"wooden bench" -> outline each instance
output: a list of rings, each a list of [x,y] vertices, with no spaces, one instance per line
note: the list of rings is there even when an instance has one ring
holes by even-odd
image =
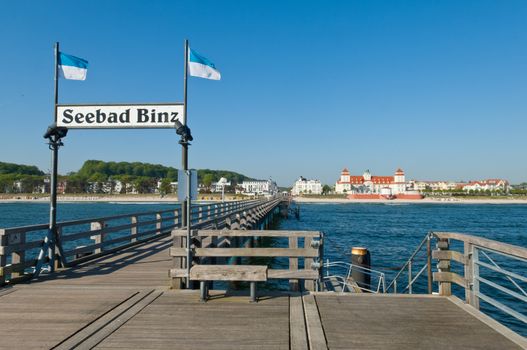
[[[208,298],[208,292],[207,281],[239,281],[250,282],[250,302],[257,302],[256,289],[256,282],[263,282],[267,281],[268,266],[250,265],[194,265],[190,271],[190,280],[195,280],[200,281],[200,297],[201,301],[206,301]]]

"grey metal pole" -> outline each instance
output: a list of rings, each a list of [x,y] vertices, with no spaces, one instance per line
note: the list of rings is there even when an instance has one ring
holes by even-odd
[[[182,166],[187,178],[187,193],[186,202],[184,202],[182,206],[183,212],[183,223],[187,229],[187,279],[186,288],[189,289],[192,287],[190,282],[191,254],[191,192],[191,179],[190,172],[188,169],[188,142],[182,143]],[[187,97],[188,67],[189,45],[189,41],[185,39],[184,77],[184,110],[182,123],[185,127],[187,124]]]
[[[185,44],[184,75],[184,99],[182,124],[187,126],[187,84],[188,62],[188,40],[185,40]],[[188,170],[188,144],[184,143],[182,145],[182,170],[184,171]],[[187,204],[185,200],[182,204],[182,225],[183,227],[187,226]]]
[[[52,160],[52,169],[50,185],[50,218],[49,227],[50,239],[49,245],[50,271],[53,272],[55,263],[55,254],[57,234],[56,219],[57,195],[57,183],[58,161],[58,137],[55,135],[53,140],[51,140]],[[54,121],[57,122],[58,89],[58,70],[59,48],[59,42],[56,42],[54,53],[55,57],[54,80]]]
[[[187,169],[186,173],[187,179],[187,227],[187,265],[187,286],[186,284],[187,289],[192,289],[190,278],[190,271],[192,262],[191,245],[191,219],[192,221],[191,214],[191,174],[190,176],[191,171]]]
[[[54,82],[54,118],[55,124],[57,121],[57,115],[58,95],[58,69],[59,49],[59,42],[56,42],[55,45],[54,56],[55,54],[55,61]]]

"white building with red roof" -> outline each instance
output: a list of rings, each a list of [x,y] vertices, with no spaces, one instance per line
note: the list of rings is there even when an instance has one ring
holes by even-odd
[[[405,177],[404,171],[400,168],[395,171],[394,176],[375,176],[371,175],[370,171],[366,170],[363,174],[358,176],[350,174],[349,170],[346,168],[342,170],[340,177],[337,181],[335,187],[335,192],[343,194],[376,194],[389,197],[395,195],[407,193]]]
[[[502,179],[486,179],[488,180],[471,181],[467,184],[463,185],[462,188],[465,191],[501,191],[505,192],[509,190],[509,181]]]

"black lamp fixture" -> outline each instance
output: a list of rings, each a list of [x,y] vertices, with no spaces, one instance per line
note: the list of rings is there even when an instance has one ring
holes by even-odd
[[[50,142],[53,136],[56,139],[60,139],[66,137],[68,130],[66,127],[59,127],[54,123],[49,126],[48,127],[46,133],[42,136],[47,139],[50,139]]]
[[[184,125],[178,120],[176,120],[175,123],[176,133],[181,136],[181,140],[178,142],[181,144],[186,144],[190,141],[193,141],[193,137],[192,137],[190,128],[186,125]]]

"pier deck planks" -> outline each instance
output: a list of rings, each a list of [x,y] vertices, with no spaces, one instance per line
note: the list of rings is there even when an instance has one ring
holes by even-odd
[[[315,296],[330,349],[493,349],[520,349],[520,347],[458,306],[453,303],[445,297],[410,295],[381,295],[351,294],[339,296],[326,294]]]
[[[50,276],[43,276],[37,281],[0,290],[0,348],[22,348],[27,349],[50,348],[61,343],[65,346],[80,340],[82,345],[105,349],[127,348],[250,349],[282,349],[301,348],[308,344],[331,349],[399,349],[418,348],[437,349],[460,348],[484,349],[489,348],[512,349],[519,347],[493,328],[445,297],[353,294],[317,293],[301,303],[299,294],[270,294],[260,298],[260,303],[250,304],[247,296],[213,297],[208,303],[199,303],[199,291],[168,290],[169,280],[167,271],[174,265],[167,251],[173,241],[167,237],[117,253]],[[138,293],[146,293],[153,290],[151,297],[138,300]],[[310,340],[309,335],[318,335]]]
[[[213,293],[210,301],[206,303],[200,303],[197,292],[173,291],[168,291],[148,306],[144,310],[98,345],[97,349],[128,348],[153,349],[166,349],[170,348],[191,349],[289,349],[289,303],[288,296],[264,297],[254,304],[249,303],[246,295],[215,298]]]

